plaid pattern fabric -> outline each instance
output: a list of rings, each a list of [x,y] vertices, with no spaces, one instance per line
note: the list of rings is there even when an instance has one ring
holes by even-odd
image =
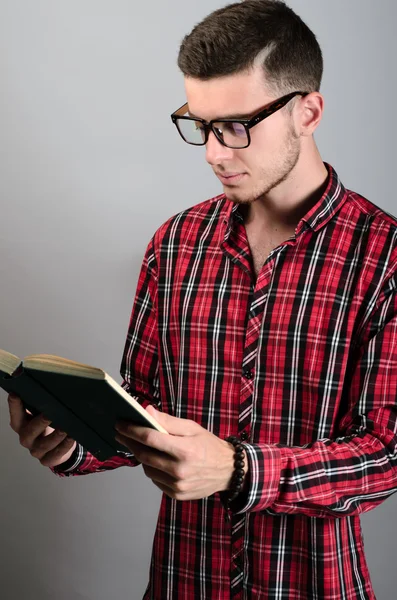
[[[173,216],[156,231],[146,250],[140,275],[121,367],[125,389],[171,414],[194,420],[221,438],[236,434],[244,440],[249,465],[248,489],[233,503],[231,521],[227,523],[220,493],[198,501],[176,501],[163,495],[153,549],[149,583],[144,599],[362,600],[375,598],[365,560],[359,515],[377,506],[397,489],[397,220],[358,194],[345,189],[333,168],[326,164],[329,174],[328,186],[322,197],[296,226],[295,235],[272,251],[255,281],[245,228],[239,207],[222,194]],[[117,457],[102,464],[80,447],[59,476],[78,475],[137,463],[132,457]]]

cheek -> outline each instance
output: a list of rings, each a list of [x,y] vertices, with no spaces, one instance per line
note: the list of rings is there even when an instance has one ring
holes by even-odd
[[[250,129],[250,134],[251,140],[248,148],[236,151],[236,157],[242,170],[246,172],[254,179],[261,179],[265,173],[272,169],[276,168],[285,153],[285,138],[286,134],[284,121],[280,123],[274,117],[278,115],[272,115],[268,122],[263,122]],[[273,117],[273,122],[269,122]]]
[[[253,149],[257,155],[266,155],[271,159],[274,153],[278,153],[283,146],[283,142],[286,138],[288,132],[287,123],[279,118],[277,113],[250,129],[251,131],[251,143],[249,148]]]
[[[246,153],[241,155],[239,158],[239,164],[242,170],[250,176],[246,179],[246,183],[262,178],[263,171],[267,169],[270,164],[272,164],[272,154],[263,143],[250,146],[246,149]]]
[[[260,150],[258,146],[251,141],[251,143],[249,147],[245,149],[239,150],[236,156],[237,162],[236,166],[243,172],[250,174],[254,174],[258,169],[261,162],[260,156],[263,156],[263,150]]]
[[[285,140],[283,138],[281,134],[272,136],[268,133],[267,137],[262,136],[258,136],[249,148],[251,150],[249,158],[250,172],[260,178],[276,168],[284,159],[286,152]]]

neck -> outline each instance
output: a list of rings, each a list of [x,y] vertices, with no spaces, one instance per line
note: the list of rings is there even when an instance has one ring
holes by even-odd
[[[328,172],[316,148],[309,160],[300,158],[286,180],[273,189],[265,196],[260,197],[250,204],[245,206],[243,211],[245,224],[252,227],[275,229],[288,232],[294,231],[301,218],[318,202],[325,190],[328,179]]]

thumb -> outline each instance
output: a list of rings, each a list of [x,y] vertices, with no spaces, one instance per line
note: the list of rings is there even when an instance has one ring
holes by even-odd
[[[146,409],[152,417],[154,417],[158,423],[164,427],[169,434],[184,436],[195,435],[197,431],[198,424],[193,421],[186,419],[179,418],[157,410],[151,405],[148,405]]]

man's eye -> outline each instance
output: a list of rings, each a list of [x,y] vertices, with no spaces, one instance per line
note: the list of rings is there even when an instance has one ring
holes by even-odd
[[[216,126],[218,130],[221,135],[231,135],[241,137],[246,135],[245,128],[241,123],[235,122],[219,122]]]
[[[228,133],[239,136],[245,135],[245,130],[244,126],[240,123],[236,122],[225,122],[223,125],[223,132]]]
[[[244,136],[246,133],[244,125],[243,125],[240,123],[235,122],[234,124],[233,122],[233,130],[236,135],[240,136]]]

